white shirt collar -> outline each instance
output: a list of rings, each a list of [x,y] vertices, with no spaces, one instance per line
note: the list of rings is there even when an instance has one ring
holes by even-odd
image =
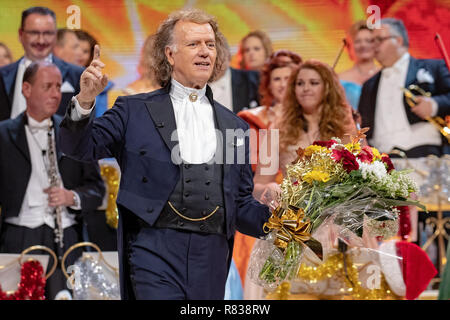
[[[408,64],[410,56],[408,52],[406,52],[390,67],[383,68],[383,73],[388,72],[390,72],[385,70],[400,70],[406,66]]]
[[[44,120],[40,122],[36,120],[27,114],[28,121],[28,125],[30,128],[34,128],[38,129],[39,128],[43,128],[47,129],[51,124],[51,118],[44,119]]]
[[[201,100],[205,95],[206,91],[206,84],[202,89],[198,89],[190,88],[184,86],[174,79],[172,77],[171,81],[170,96],[174,99],[178,100],[182,100],[188,98],[191,93],[194,93],[198,95],[197,101]]]
[[[20,63],[24,64],[27,68],[33,61],[30,59],[29,59],[25,54]],[[53,62],[52,59],[52,54],[50,53],[45,59],[44,57],[44,61],[47,62],[51,63]]]

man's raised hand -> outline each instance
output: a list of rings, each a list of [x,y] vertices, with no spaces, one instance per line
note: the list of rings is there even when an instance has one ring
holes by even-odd
[[[96,96],[102,92],[105,88],[108,82],[107,76],[102,73],[102,69],[106,66],[100,59],[100,49],[99,45],[95,45],[94,50],[94,54],[93,59],[90,65],[84,71],[81,76],[80,81],[80,92],[76,97],[82,108],[87,109],[91,108]]]

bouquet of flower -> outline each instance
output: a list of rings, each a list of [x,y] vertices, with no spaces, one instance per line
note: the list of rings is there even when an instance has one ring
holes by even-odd
[[[388,155],[379,153],[378,149],[368,146],[360,147],[361,134],[345,145],[338,138],[327,141],[316,141],[309,147],[298,150],[299,159],[288,167],[281,185],[280,205],[274,210],[269,220],[264,226],[264,231],[269,234],[264,244],[254,250],[250,268],[257,269],[257,282],[267,288],[274,288],[284,280],[292,280],[297,274],[303,249],[308,246],[321,260],[323,255],[322,244],[313,237],[315,231],[326,221],[338,226],[340,237],[362,238],[363,232],[368,231],[371,236],[386,238],[396,235],[398,228],[398,211],[395,206],[415,205],[424,208],[420,203],[409,198],[410,194],[417,191],[416,183],[408,177],[409,170],[396,171]]]

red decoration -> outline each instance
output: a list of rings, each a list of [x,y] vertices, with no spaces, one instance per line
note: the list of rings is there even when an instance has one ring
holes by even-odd
[[[24,262],[21,268],[21,280],[16,291],[12,294],[8,294],[2,290],[0,285],[0,300],[44,300],[45,298],[44,293],[46,281],[44,273],[43,268],[39,261],[35,260]]]
[[[397,206],[399,207],[395,207],[399,210],[399,230],[398,234],[401,238],[401,239],[405,241],[409,238],[411,231],[412,227],[411,226],[410,211],[408,206]]]
[[[397,254],[403,258],[402,269],[403,277],[406,288],[406,299],[413,300],[417,298],[427,287],[431,280],[438,273],[436,269],[425,251],[415,244],[410,242],[402,241],[398,241],[396,244]]]

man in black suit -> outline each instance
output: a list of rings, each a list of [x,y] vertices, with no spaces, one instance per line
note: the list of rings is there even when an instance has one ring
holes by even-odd
[[[43,60],[54,63],[60,69],[62,76],[62,97],[57,114],[64,115],[66,107],[72,97],[79,92],[79,81],[84,68],[67,63],[51,54],[56,43],[56,17],[53,11],[44,7],[32,7],[22,12],[21,26],[18,31],[19,35],[19,39],[24,49],[25,55],[17,61],[4,67],[0,68],[0,120],[13,118],[25,110],[26,106],[25,99],[21,92],[22,80],[25,69],[29,65],[34,61]]]
[[[192,9],[172,13],[160,26],[156,35],[153,59],[158,68],[155,73],[162,88],[149,93],[118,98],[114,106],[95,120],[94,99],[107,85],[107,78],[100,70],[105,66],[99,59],[99,46],[95,47],[94,59],[82,76],[80,93],[74,98],[61,125],[60,134],[63,150],[67,155],[83,161],[115,157],[121,169],[121,182],[117,200],[119,214],[118,243],[122,299],[223,299],[228,270],[231,262],[235,230],[256,237],[264,236],[263,227],[270,215],[269,208],[252,198],[253,178],[249,158],[249,137],[243,133],[250,128],[248,124],[214,100],[212,91],[206,83],[216,78],[224,61],[223,37],[214,18],[201,11]]]
[[[442,154],[442,138],[440,132],[425,118],[437,116],[444,117],[450,114],[450,74],[443,60],[421,59],[415,59],[408,54],[409,43],[406,29],[401,20],[387,18],[381,20],[381,27],[373,31],[375,43],[375,57],[384,68],[364,83],[358,109],[362,118],[362,127],[370,127],[367,137],[370,143],[382,152],[389,153],[395,148],[405,152],[407,157],[421,157],[433,154],[438,156]],[[432,97],[419,96],[416,104],[412,109],[406,102],[402,88],[407,88],[413,84],[431,93]]]
[[[0,202],[1,206],[0,231],[0,253],[19,253],[32,245],[44,245],[55,251],[60,256],[72,245],[81,241],[80,225],[78,222],[83,215],[96,209],[102,202],[105,189],[97,164],[78,162],[63,155],[59,148],[58,134],[61,117],[55,114],[61,99],[61,88],[62,80],[61,73],[56,65],[43,61],[33,63],[25,70],[22,89],[27,103],[27,109],[17,117],[0,122]],[[65,279],[60,267],[47,281],[46,290],[46,298],[53,299],[57,292],[65,288]],[[66,267],[76,259],[76,254],[71,254],[67,260]],[[55,230],[62,230],[62,238],[55,237]],[[54,178],[55,183],[49,184],[50,178]]]

